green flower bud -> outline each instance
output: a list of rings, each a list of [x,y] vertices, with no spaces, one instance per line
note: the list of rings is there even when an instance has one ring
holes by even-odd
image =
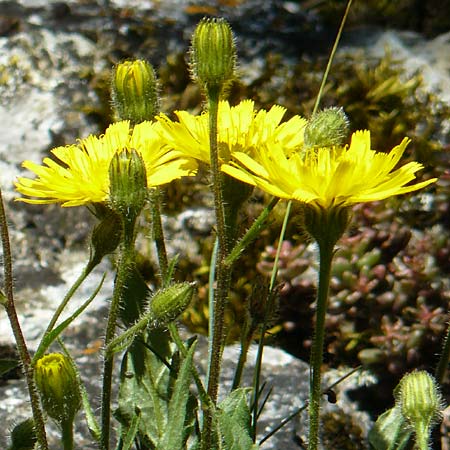
[[[187,309],[192,300],[195,289],[195,283],[184,282],[180,283],[174,284],[158,292],[150,299],[149,310],[155,325],[159,327],[165,326],[174,320]]]
[[[37,439],[34,426],[34,422],[32,418],[29,418],[15,426],[11,432],[11,445],[7,450],[34,450]]]
[[[109,211],[94,228],[91,237],[91,264],[95,266],[100,263],[103,257],[114,252],[120,243],[120,241],[122,234],[122,222],[120,216],[110,210]]]
[[[424,371],[415,371],[404,376],[396,388],[394,393],[396,400],[396,405],[400,410],[402,415],[406,420],[414,431],[416,436],[416,443],[419,450],[428,449],[428,444],[432,426],[439,418],[441,414],[442,404],[442,399],[438,389],[437,384],[433,377]]]
[[[147,196],[147,180],[145,164],[140,154],[132,148],[131,151],[124,150],[116,154],[111,161],[109,169],[110,187],[110,205],[112,209],[129,223],[134,222],[144,206]]]
[[[151,120],[159,111],[158,85],[155,73],[152,66],[146,61],[142,60],[136,60],[134,61],[126,61],[117,65],[113,70],[111,93],[113,106],[117,120],[129,120],[134,124],[147,120]]]
[[[232,81],[235,75],[236,52],[233,34],[230,25],[223,19],[215,19],[204,18],[199,23],[196,28],[192,37],[191,54],[191,68],[193,77],[209,94],[212,89],[219,93]]]
[[[349,129],[349,122],[347,117],[342,108],[333,107],[320,111],[311,118],[305,129],[304,137],[304,141],[307,148],[314,147],[327,147],[343,145],[348,135]]]
[[[48,415],[60,424],[73,421],[74,418],[81,406],[81,396],[76,373],[71,361],[65,355],[58,353],[51,353],[41,358],[36,362],[35,371],[35,376],[36,384],[39,390],[43,407]]]
[[[225,215],[227,234],[228,239],[230,243],[234,241],[236,237],[238,217],[238,214],[243,204],[251,195],[254,189],[250,184],[244,183],[226,174],[222,173],[223,199],[226,214]]]

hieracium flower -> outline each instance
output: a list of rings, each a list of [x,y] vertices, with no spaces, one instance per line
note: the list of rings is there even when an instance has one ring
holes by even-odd
[[[233,160],[221,166],[224,172],[242,181],[259,187],[263,190],[277,197],[294,200],[324,209],[350,206],[357,203],[374,201],[418,190],[436,181],[435,178],[414,184],[407,184],[415,179],[415,173],[424,167],[420,163],[410,162],[396,169],[409,140],[406,138],[388,153],[375,152],[370,146],[370,132],[365,130],[353,133],[350,146],[316,147],[300,152],[286,154],[285,148],[278,142],[270,140],[260,147],[255,155],[237,151],[233,152]]]
[[[37,204],[60,203],[64,207],[78,206],[93,203],[107,203],[110,193],[109,167],[113,158],[117,153],[134,149],[143,159],[146,171],[148,187],[152,187],[162,185],[180,177],[194,174],[196,169],[196,163],[191,159],[167,147],[157,131],[160,125],[150,122],[143,122],[132,128],[127,120],[110,125],[103,136],[97,137],[93,135],[81,140],[76,144],[55,148],[51,152],[56,159],[45,157],[42,165],[29,161],[22,163],[24,167],[37,175],[36,179],[21,177],[16,182],[16,189],[25,197],[17,198],[18,201]]]
[[[306,125],[306,120],[298,116],[294,116],[288,121],[281,123],[286,110],[283,106],[273,105],[268,111],[263,109],[256,111],[252,100],[243,100],[236,106],[232,106],[226,101],[220,101],[218,112],[218,134],[219,162],[224,163],[230,161],[236,152],[247,154],[257,159],[262,147],[270,140],[275,142],[287,156],[303,146],[303,131]],[[161,115],[156,118],[161,125],[162,136],[172,148],[179,150],[185,154],[209,164],[210,160],[209,125],[209,113],[205,112],[200,115],[193,115],[186,111],[175,111],[178,121],[172,121],[166,115]]]

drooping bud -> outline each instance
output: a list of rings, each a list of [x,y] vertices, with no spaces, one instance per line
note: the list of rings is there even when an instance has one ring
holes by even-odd
[[[230,243],[234,242],[236,238],[238,217],[239,212],[243,204],[252,194],[254,187],[249,184],[240,181],[224,173],[222,174],[223,198],[226,224],[227,238]]]
[[[196,28],[192,37],[191,54],[191,67],[193,78],[210,94],[212,90],[219,94],[232,81],[235,75],[236,52],[233,34],[230,26],[224,19],[208,18],[204,18],[199,23]]]
[[[40,393],[42,405],[48,416],[52,418],[60,424],[73,421],[74,418],[81,406],[81,396],[76,373],[71,361],[65,355],[58,353],[51,353],[41,358],[36,362],[35,371],[35,376],[36,384]]]
[[[309,121],[305,129],[304,136],[304,140],[306,148],[317,147],[327,147],[343,145],[348,135],[349,129],[349,122],[347,117],[342,108],[332,107],[323,110],[314,115]]]
[[[158,85],[155,73],[153,67],[146,60],[137,60],[133,61],[126,61],[118,64],[113,70],[111,92],[112,102],[117,120],[129,120],[134,124],[147,120],[151,120],[159,111]]]
[[[153,321],[156,326],[161,327],[166,325],[173,321],[181,314],[185,311],[191,302],[195,291],[195,284],[187,282],[174,284],[158,292],[150,299],[149,310]]]
[[[114,252],[120,243],[122,235],[122,222],[120,216],[110,209],[109,212],[102,217],[101,221],[94,227],[91,238],[91,264],[94,266],[100,263],[103,257]]]
[[[112,209],[129,223],[134,222],[144,206],[147,196],[147,180],[145,164],[140,154],[136,150],[132,149],[130,151],[124,150],[116,154],[111,161],[109,169],[110,187],[110,205]]]
[[[37,439],[34,426],[34,422],[32,418],[29,418],[17,424],[12,430],[11,433],[11,444],[8,450],[34,450]]]
[[[407,421],[413,430],[416,436],[416,444],[418,449],[428,449],[428,444],[431,433],[432,424],[435,424],[441,413],[442,403],[442,398],[439,392],[436,382],[432,376],[425,371],[415,371],[405,375],[401,380],[395,390],[396,405],[400,410],[402,415]]]

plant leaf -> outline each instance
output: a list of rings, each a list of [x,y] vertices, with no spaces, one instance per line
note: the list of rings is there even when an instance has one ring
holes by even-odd
[[[240,388],[233,391],[222,401],[218,410],[217,415],[219,430],[223,440],[225,450],[256,450],[260,447],[253,442],[251,435],[251,413],[247,403],[247,399],[250,389],[246,388]]]
[[[160,450],[173,449],[181,449],[185,448],[185,444],[188,436],[189,426],[189,419],[188,402],[191,396],[189,390],[192,377],[191,375],[192,361],[196,343],[194,343],[190,348],[186,357],[183,361],[171,396],[168,408],[168,416],[166,432],[163,437],[157,448]]]
[[[379,416],[375,424],[369,433],[368,437],[371,450],[405,450],[409,448],[408,444],[413,432],[409,428],[398,407],[394,407]]]
[[[147,334],[145,342],[136,340],[133,344],[133,348],[124,355],[120,375],[119,406],[115,412],[115,416],[121,424],[121,432],[122,440],[128,434],[136,414],[141,416],[136,437],[142,449],[148,449],[181,450],[185,449],[187,438],[193,427],[195,417],[194,413],[197,403],[189,391],[193,349],[189,350],[187,356],[180,364],[178,352],[173,353],[166,361],[166,345],[163,341],[167,336],[161,331],[157,336],[154,329]],[[136,370],[135,361],[138,355],[140,359],[138,372]],[[166,440],[170,442],[165,446]],[[178,443],[182,446],[177,448]]]

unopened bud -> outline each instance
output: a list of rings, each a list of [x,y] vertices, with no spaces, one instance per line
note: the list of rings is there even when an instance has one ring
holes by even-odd
[[[130,151],[124,150],[116,154],[111,161],[109,169],[110,187],[110,205],[113,210],[127,221],[132,222],[136,219],[144,206],[147,196],[147,180],[145,164],[140,154],[136,150],[132,149]]]
[[[29,418],[17,424],[12,430],[11,433],[11,445],[7,450],[34,450],[37,439],[34,426],[34,422],[32,418]]]
[[[442,405],[442,400],[435,379],[425,371],[415,371],[404,376],[401,380],[395,391],[396,405],[400,410],[402,415],[407,421],[415,433],[417,446],[420,449],[427,448],[431,432],[431,427],[436,421],[440,417]]]
[[[91,264],[94,266],[100,263],[103,257],[114,252],[120,243],[122,235],[122,222],[120,217],[114,212],[110,210],[93,229],[91,240]]]
[[[39,390],[43,407],[47,414],[60,424],[69,421],[73,421],[75,415],[81,407],[81,398],[79,386],[75,370],[70,360],[65,355],[58,353],[51,353],[41,358],[36,362],[35,371],[35,376],[36,384]]]
[[[192,300],[195,289],[195,284],[187,282],[174,284],[156,293],[150,300],[149,308],[154,322],[158,327],[164,326],[175,320],[175,319],[187,309]]]
[[[192,37],[191,56],[191,68],[194,79],[200,83],[208,93],[212,89],[220,92],[234,79],[235,73],[236,52],[233,35],[230,25],[223,19],[213,19],[205,18],[200,21],[196,28]]]
[[[326,147],[339,146],[343,145],[348,135],[349,129],[349,122],[347,117],[342,108],[333,107],[320,111],[312,117],[305,128],[304,137],[305,144],[307,148],[316,147]]]
[[[117,120],[130,120],[132,124],[139,123],[146,120],[151,120],[159,111],[158,86],[156,76],[152,66],[146,60],[137,60],[133,61],[127,61],[120,63],[114,68],[113,73],[111,91],[112,101]]]

